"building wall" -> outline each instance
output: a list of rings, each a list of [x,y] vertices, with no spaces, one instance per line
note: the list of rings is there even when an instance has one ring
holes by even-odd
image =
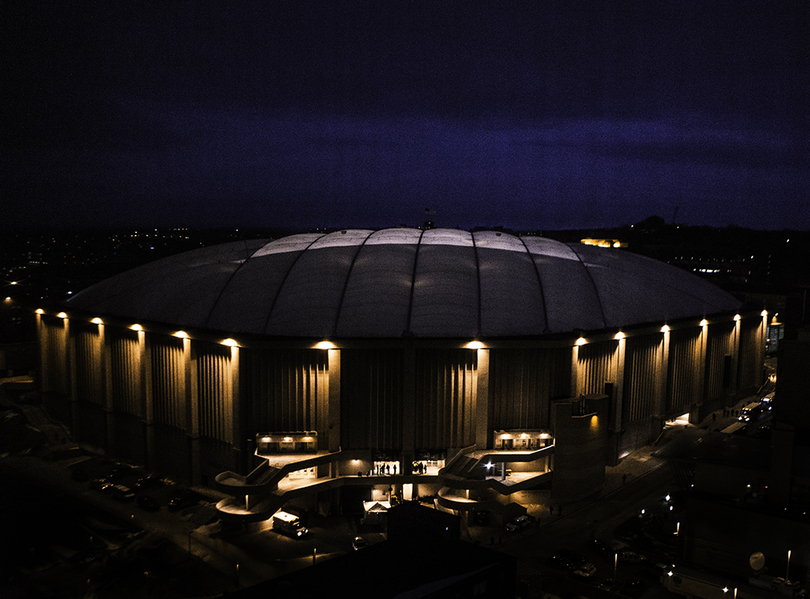
[[[345,449],[393,450],[402,446],[403,396],[403,350],[350,349],[341,351],[341,410],[340,414],[341,446]]]
[[[325,352],[317,350],[287,349],[240,349],[240,373],[242,394],[247,405],[248,437],[266,431],[293,431],[316,430],[318,423],[318,394],[328,387],[327,360]]]
[[[734,352],[734,323],[730,322],[711,327],[708,335],[707,364],[707,382],[706,397],[711,398],[722,397],[728,393],[732,385],[732,370],[733,366],[731,358]]]
[[[608,419],[609,399],[606,395],[591,395],[577,401],[557,401],[554,406],[554,434],[555,438],[554,475],[552,486],[552,500],[556,502],[566,502],[581,499],[597,491],[604,485],[609,423]]]
[[[541,429],[553,427],[555,400],[605,392],[607,382],[611,395],[605,422],[616,438],[611,450],[620,455],[648,441],[660,431],[661,420],[689,410],[726,385],[755,383],[762,373],[758,363],[764,341],[759,317],[747,317],[737,326],[729,315],[706,325],[686,323],[670,328],[656,325],[621,336],[613,332],[596,333],[581,346],[573,333],[569,339],[538,340],[537,344],[505,340],[484,349],[464,349],[464,341],[430,342],[385,340],[384,344],[356,341],[346,348],[310,349],[267,345],[266,341],[245,339],[243,347],[229,347],[201,336],[187,338],[154,325],[141,332],[120,324],[91,324],[88,317],[59,318],[39,315],[42,390],[55,398],[52,413],[69,421],[78,439],[106,447],[111,454],[141,461],[164,472],[198,480],[224,469],[248,470],[251,451],[246,440],[268,431],[318,431],[319,449],[400,452],[406,461],[417,451],[444,451],[476,445],[492,447],[492,430]],[[727,354],[737,374],[729,379]]]
[[[497,430],[522,429],[551,428],[551,399],[570,397],[570,387],[571,353],[570,348],[543,349],[539,348],[516,349],[500,348],[490,352],[490,373],[489,388],[492,414],[490,427]]]
[[[464,349],[436,349],[416,351],[415,382],[415,417],[414,446],[416,450],[430,450],[465,447],[475,443],[476,366],[476,351]]]
[[[701,380],[701,370],[703,362],[701,358],[700,327],[673,330],[671,336],[668,371],[669,375],[669,382],[665,405],[666,414],[671,417],[680,413],[685,413],[690,411],[694,403],[698,403],[702,397]]]

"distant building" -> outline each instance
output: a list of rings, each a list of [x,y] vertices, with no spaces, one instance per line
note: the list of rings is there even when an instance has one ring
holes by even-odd
[[[196,483],[220,485],[234,496],[218,505],[223,517],[263,520],[288,501],[353,511],[364,503],[433,495],[443,507],[465,514],[481,508],[512,514],[512,493],[546,484],[560,503],[586,496],[604,484],[604,466],[658,437],[666,420],[688,413],[693,421],[761,383],[766,317],[705,281],[666,264],[619,250],[490,231],[398,228],[295,235],[270,242],[258,240],[212,246],[160,260],[103,281],[72,297],[58,313],[40,311],[41,385],[52,414],[68,422],[78,439],[106,448],[109,453]]]

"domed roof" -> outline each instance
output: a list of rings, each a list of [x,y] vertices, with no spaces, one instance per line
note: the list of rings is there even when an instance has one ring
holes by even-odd
[[[520,237],[496,231],[426,230],[396,228],[380,230],[348,230],[325,234],[298,234],[272,241],[262,240],[234,242],[195,250],[150,263],[101,282],[73,296],[68,307],[100,315],[110,315],[190,327],[273,336],[329,338],[399,337],[405,333],[421,337],[485,338],[540,335],[581,329],[592,330],[671,320],[738,309],[740,302],[715,286],[676,267],[617,249],[564,243],[541,237]]]

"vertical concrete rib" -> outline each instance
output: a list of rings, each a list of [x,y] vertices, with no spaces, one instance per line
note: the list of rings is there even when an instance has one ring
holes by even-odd
[[[415,253],[411,285],[410,296],[408,306],[408,311],[405,332],[410,333],[411,331],[411,323],[413,303],[416,277],[418,264],[418,260],[421,249],[421,242],[425,231],[421,230],[417,245],[417,249]]]
[[[526,250],[528,256],[534,268],[536,275],[542,303],[543,307],[543,313],[545,326],[543,332],[548,333],[548,317],[546,300],[543,287],[542,280],[537,264],[533,258],[532,254],[522,237],[517,236],[523,246]]]
[[[359,254],[369,239],[375,232],[371,231],[366,237],[360,245],[358,245],[348,269],[341,293],[332,330],[332,337],[336,336],[342,309],[348,285],[355,263]]]

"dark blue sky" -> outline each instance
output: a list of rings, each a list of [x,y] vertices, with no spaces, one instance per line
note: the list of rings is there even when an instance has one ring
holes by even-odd
[[[2,7],[6,105],[13,122],[2,142],[4,226],[366,226],[419,225],[429,207],[441,227],[501,225],[519,229],[604,227],[636,222],[655,214],[682,224],[810,229],[810,25],[807,2],[488,2],[233,2],[163,1],[115,2],[11,0]]]

